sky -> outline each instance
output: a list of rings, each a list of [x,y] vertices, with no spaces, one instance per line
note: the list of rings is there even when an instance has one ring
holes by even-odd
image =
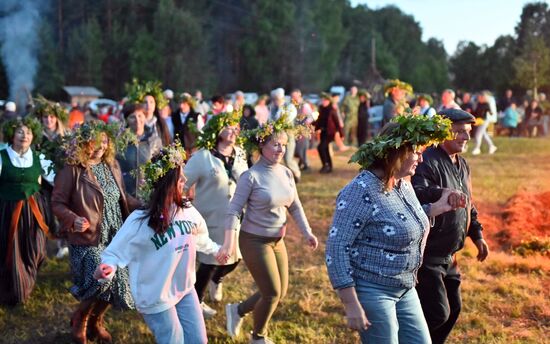
[[[394,5],[401,9],[405,14],[412,15],[420,25],[423,33],[422,40],[426,41],[432,37],[442,41],[448,54],[453,55],[458,43],[463,40],[472,41],[477,44],[492,46],[497,38],[502,35],[515,35],[515,27],[519,21],[523,6],[528,3],[536,0],[351,0],[351,5],[365,4],[371,9],[376,9],[390,5]],[[548,4],[550,0],[542,0]]]

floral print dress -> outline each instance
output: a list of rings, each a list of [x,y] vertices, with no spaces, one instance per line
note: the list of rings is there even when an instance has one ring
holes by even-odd
[[[100,283],[92,276],[101,261],[101,254],[111,241],[123,223],[119,201],[121,196],[120,191],[110,170],[106,164],[101,163],[90,167],[98,182],[103,192],[104,200],[100,238],[98,246],[70,245],[70,261],[74,284],[69,291],[80,301],[91,298],[97,298],[108,302],[118,309],[134,309],[134,304],[129,285],[129,277],[127,268],[117,269],[115,276],[110,282]]]

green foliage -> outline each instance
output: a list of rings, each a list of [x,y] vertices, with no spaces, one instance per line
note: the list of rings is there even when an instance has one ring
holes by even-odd
[[[67,109],[58,103],[53,102],[48,100],[41,95],[34,99],[35,106],[32,111],[32,115],[39,119],[45,116],[49,115],[53,115],[59,120],[63,123],[66,124],[68,120],[68,113]]]
[[[100,146],[102,138],[102,133],[106,134],[109,140],[113,144],[114,152],[125,152],[127,145],[134,145],[139,142],[137,136],[129,129],[124,127],[123,123],[105,123],[101,121],[91,121],[75,128],[72,133],[63,137],[63,141],[59,148],[59,154],[63,156],[62,163],[67,163],[73,165],[86,165],[89,158],[89,143],[93,143],[95,148]],[[59,169],[63,165],[55,166],[55,169]]]
[[[455,88],[471,90],[489,89],[499,92],[515,83],[520,87],[531,88],[524,79],[528,73],[515,73],[523,61],[527,61],[528,45],[532,38],[541,38],[546,46],[550,46],[550,10],[545,2],[526,3],[516,28],[516,36],[500,36],[492,46],[478,46],[470,42],[462,42],[450,61],[441,42],[435,39],[422,40],[421,24],[395,6],[372,9],[365,5],[352,6],[350,2],[343,0],[288,0],[194,1],[184,0],[138,1],[122,0],[96,1],[63,0],[56,3],[40,32],[41,38],[40,66],[36,80],[37,91],[51,98],[57,96],[62,84],[89,85],[98,86],[108,97],[119,98],[124,95],[124,81],[134,78],[160,81],[177,92],[201,89],[223,93],[239,89],[263,92],[281,86],[287,89],[300,88],[308,92],[318,92],[337,82],[346,85],[359,81],[374,92],[386,78],[406,80],[421,92],[438,92],[450,86],[450,75]],[[4,73],[0,70],[0,90],[6,91]],[[376,49],[375,61],[371,61],[373,44]],[[536,81],[538,86],[549,87],[548,83]],[[378,74],[370,67],[375,64]]]
[[[161,0],[153,17],[154,21],[153,37],[157,40],[158,48],[162,53],[162,58],[157,61],[158,78],[160,77],[164,84],[179,90],[188,90],[202,87],[210,81],[209,63],[205,40],[205,36],[199,18],[184,7],[177,8],[173,0]]]
[[[162,109],[168,104],[168,100],[164,96],[160,81],[148,81],[140,83],[138,79],[134,78],[131,84],[126,84],[126,89],[128,101],[131,104],[143,103],[147,95],[153,96],[155,100],[157,109]]]
[[[265,123],[254,129],[246,130],[241,133],[244,149],[250,153],[260,150],[260,145],[264,143],[274,136],[283,133],[292,134],[297,138],[310,136],[312,131],[312,126],[299,118],[296,118],[295,123],[293,123],[287,119],[291,117],[290,112],[292,111],[296,111],[294,107],[286,106],[281,115],[276,121],[269,120]]]
[[[528,240],[522,240],[519,246],[515,247],[513,251],[517,254],[523,257],[534,255],[538,254],[544,256],[550,256],[550,237],[534,237]]]
[[[525,48],[519,56],[514,60],[513,64],[516,74],[516,79],[521,86],[532,89],[535,97],[540,86],[550,84],[550,50],[542,37],[533,37],[527,40]]]
[[[59,64],[60,60],[59,51],[55,44],[51,26],[48,22],[43,22],[39,34],[40,44],[38,60],[40,62],[35,82],[36,86],[35,90],[39,93],[47,96],[45,97],[57,97],[64,83],[64,76]]]
[[[221,113],[217,115],[211,117],[210,119],[202,129],[202,132],[200,132],[195,144],[198,149],[203,148],[209,150],[215,148],[216,142],[219,135],[222,130],[227,127],[232,126],[238,125],[242,116],[242,110],[236,108],[233,112]],[[193,127],[196,128],[195,123],[192,123]]]
[[[71,32],[67,45],[67,62],[70,72],[66,74],[67,80],[69,83],[77,85],[89,85],[101,87],[103,71],[102,68],[106,54],[101,29],[97,20],[93,18],[82,24],[76,29]]]
[[[392,122],[399,124],[391,132],[385,135],[378,135],[372,140],[362,145],[351,157],[349,163],[358,163],[363,170],[368,168],[376,161],[385,158],[390,150],[394,150],[406,144],[410,145],[415,149],[422,146],[428,146],[439,143],[451,138],[451,121],[439,115],[436,115],[430,118],[420,115],[407,114],[395,117]]]
[[[25,117],[12,119],[4,122],[1,127],[3,136],[3,141],[9,144],[11,144],[17,129],[26,126],[32,132],[33,136],[32,144],[36,142],[41,139],[42,131],[42,126],[40,122],[36,118],[29,116]]]
[[[384,92],[386,95],[391,92],[393,88],[398,88],[404,91],[408,94],[413,94],[413,89],[412,85],[409,84],[398,79],[389,79],[384,86]]]
[[[131,45],[129,53],[130,71],[132,77],[144,80],[153,80],[158,78],[157,64],[161,57],[159,53],[158,43],[155,39],[152,34],[142,28],[137,34],[134,43]]]
[[[167,173],[171,170],[181,167],[185,164],[186,154],[179,140],[177,140],[169,146],[162,147],[159,153],[150,161],[140,167],[140,172],[143,177],[143,181],[140,183],[139,194],[140,199],[147,201],[151,192],[153,191],[155,183]]]

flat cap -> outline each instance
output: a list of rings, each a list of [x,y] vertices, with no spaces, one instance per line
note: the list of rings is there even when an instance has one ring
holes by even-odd
[[[471,114],[463,110],[459,109],[445,109],[440,111],[439,110],[438,114],[444,117],[449,119],[454,123],[471,123],[471,124],[475,123],[475,117]]]

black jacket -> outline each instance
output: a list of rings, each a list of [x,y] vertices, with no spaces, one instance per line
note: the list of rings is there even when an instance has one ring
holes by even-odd
[[[200,114],[191,109],[186,118],[184,123],[182,123],[180,111],[178,111],[172,114],[171,118],[174,128],[174,138],[178,137],[182,144],[185,149],[189,150],[194,147],[197,136],[190,128],[188,123],[192,122],[197,123],[197,119]]]
[[[477,219],[477,211],[471,202],[471,187],[469,167],[463,157],[457,156],[457,164],[453,164],[448,154],[441,147],[431,147],[424,152],[423,157],[424,161],[417,167],[416,172],[411,180],[420,203],[424,204],[436,202],[441,196],[443,187],[463,191],[468,197],[468,203],[466,208],[461,208],[437,216],[428,236],[424,257],[446,257],[451,255],[463,248],[466,236],[470,236],[474,241],[482,238],[482,226]]]

